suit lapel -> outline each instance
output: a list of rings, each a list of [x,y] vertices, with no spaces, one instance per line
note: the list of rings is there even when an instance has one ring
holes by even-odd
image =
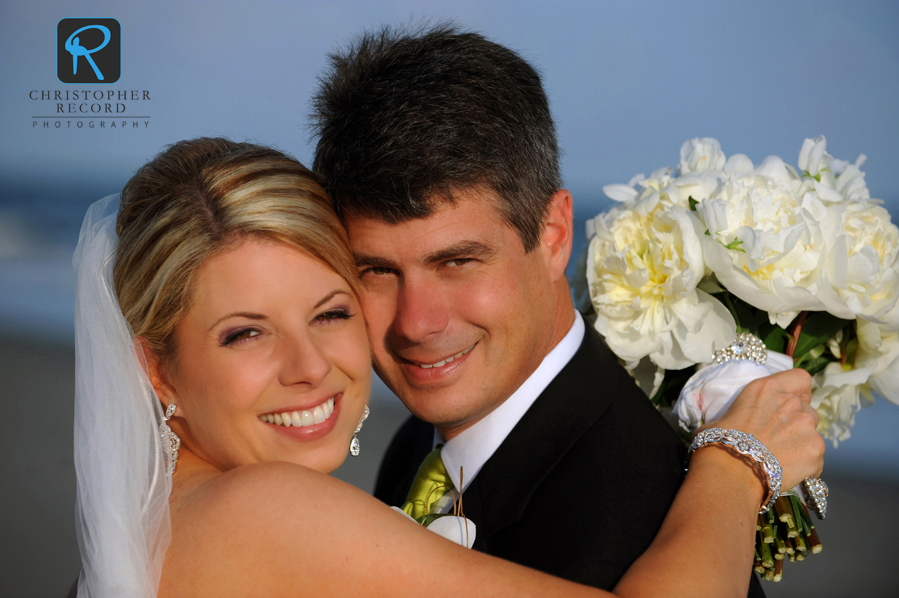
[[[490,536],[521,517],[533,492],[584,433],[606,410],[612,399],[611,393],[600,392],[595,385],[598,381],[615,377],[604,375],[607,370],[620,367],[596,333],[588,327],[583,342],[573,358],[541,394],[490,459],[486,463],[464,494],[465,515],[478,525],[478,540],[476,547]]]

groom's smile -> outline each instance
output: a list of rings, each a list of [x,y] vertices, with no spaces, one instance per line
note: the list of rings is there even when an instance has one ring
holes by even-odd
[[[523,383],[553,346],[555,301],[550,243],[543,243],[527,254],[518,233],[505,222],[493,193],[469,189],[454,194],[454,202],[440,201],[429,216],[392,224],[379,219],[348,216],[346,222],[361,281],[362,301],[376,372],[418,418],[434,423],[446,440],[451,438],[495,409]]]

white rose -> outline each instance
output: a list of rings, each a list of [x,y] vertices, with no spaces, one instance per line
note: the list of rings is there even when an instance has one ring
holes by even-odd
[[[684,143],[680,151],[681,160],[678,169],[680,175],[707,170],[723,170],[726,160],[718,141],[712,138],[695,138]]]
[[[823,310],[824,306],[816,297],[825,255],[825,247],[815,215],[825,214],[825,207],[810,193],[801,202],[789,185],[790,175],[778,158],[768,158],[762,166],[771,176],[754,173],[747,175],[731,175],[710,198],[697,206],[697,214],[709,233],[702,236],[706,263],[724,287],[751,305],[768,312],[770,320],[785,328],[801,310]]]
[[[606,339],[611,349],[632,368],[646,355],[658,366],[667,369],[681,369],[699,362],[710,361],[713,353],[735,336],[735,324],[728,310],[712,296],[696,288],[705,272],[701,243],[696,228],[698,222],[689,210],[663,203],[657,192],[628,208],[616,208],[594,219],[596,235],[590,242],[586,272],[592,303],[597,313],[596,328]]]
[[[826,261],[826,286],[822,286],[819,297],[830,313],[845,319],[853,319],[858,316],[883,324],[896,324],[894,310],[899,299],[899,228],[891,223],[889,213],[879,205],[867,202],[845,202],[828,206],[821,228],[828,245]]]
[[[766,364],[762,365],[746,360],[735,360],[720,364],[713,364],[701,369],[687,381],[673,409],[681,421],[691,430],[704,423],[719,419],[727,410],[736,398],[751,381],[776,373],[792,369],[793,363],[791,358],[780,353],[769,351]]]

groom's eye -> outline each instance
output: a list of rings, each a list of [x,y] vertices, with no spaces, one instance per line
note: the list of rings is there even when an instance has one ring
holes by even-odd
[[[384,267],[372,267],[364,270],[359,276],[369,273],[377,275],[387,275],[395,272],[390,268]]]
[[[454,267],[462,266],[474,260],[471,258],[454,258],[443,263],[447,266]]]

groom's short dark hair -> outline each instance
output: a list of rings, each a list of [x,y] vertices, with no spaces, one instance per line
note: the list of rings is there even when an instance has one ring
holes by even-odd
[[[389,27],[363,34],[345,49],[330,55],[331,68],[320,78],[320,88],[313,101],[313,126],[319,138],[313,168],[319,173],[341,216],[349,215],[381,219],[391,224],[428,216],[441,201],[453,202],[454,191],[481,187],[494,192],[500,198],[500,210],[508,224],[517,230],[527,252],[537,246],[547,205],[552,194],[561,187],[558,146],[547,98],[536,70],[514,52],[475,33],[461,32],[451,23],[420,30],[396,30]]]

